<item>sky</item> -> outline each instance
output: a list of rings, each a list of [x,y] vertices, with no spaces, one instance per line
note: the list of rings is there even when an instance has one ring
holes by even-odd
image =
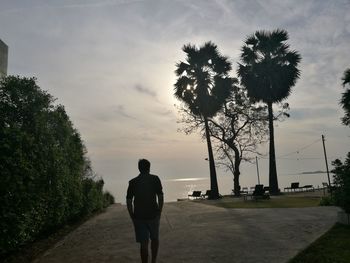
[[[0,0],[0,37],[9,47],[8,74],[37,78],[39,86],[54,96],[59,104],[63,104],[74,125],[79,131],[87,147],[95,172],[104,178],[106,188],[120,200],[124,198],[127,181],[138,174],[137,161],[141,158],[148,158],[152,164],[151,170],[165,181],[184,178],[209,178],[206,144],[198,133],[189,136],[177,131],[182,127],[175,104],[180,105],[173,95],[176,78],[174,72],[176,63],[186,58],[181,46],[188,43],[200,45],[209,40],[217,44],[221,53],[229,57],[233,67],[231,74],[235,77],[241,47],[246,37],[258,30],[273,30],[279,28],[288,30],[290,47],[301,54],[302,60],[300,64],[301,76],[287,101],[290,105],[290,118],[275,124],[275,137],[278,175],[283,187],[295,180],[290,176],[307,171],[325,170],[321,134],[325,135],[329,163],[336,158],[344,158],[350,147],[349,128],[341,125],[340,119],[343,113],[339,105],[339,100],[342,92],[341,77],[346,68],[350,68],[350,2],[345,0],[318,0],[314,1],[288,0],[236,0],[165,0],[161,1],[105,0],[34,0],[28,1]],[[253,185],[256,180],[256,167],[253,163],[242,164],[242,185]],[[259,160],[260,175],[263,181],[268,182],[268,143],[258,147],[263,155]],[[219,186],[223,189],[232,189],[232,176],[223,169],[218,169]]]

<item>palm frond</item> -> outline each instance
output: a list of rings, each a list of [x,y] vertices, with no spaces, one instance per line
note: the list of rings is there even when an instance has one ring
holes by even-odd
[[[285,57],[285,60],[291,65],[295,67],[299,64],[301,60],[301,56],[300,55],[297,51],[293,50],[293,51],[288,52]]]
[[[255,34],[254,34],[250,36],[248,36],[244,42],[246,45],[251,46],[256,46],[258,42],[258,40],[255,36]]]
[[[342,84],[344,87],[346,84],[350,84],[350,68],[346,70],[345,69],[344,76],[342,78],[343,83]]]
[[[244,62],[246,64],[250,64],[255,63],[258,57],[258,55],[253,49],[246,45],[244,45],[241,49],[241,55],[240,55],[242,62]]]
[[[186,54],[186,62],[181,62],[177,63],[175,73],[179,77],[175,85],[174,95],[179,99],[186,103],[189,108],[192,111],[204,116],[209,117],[213,116],[218,111],[219,111],[226,99],[230,94],[232,87],[234,81],[227,75],[232,68],[232,66],[227,57],[220,54],[216,45],[209,41],[198,48],[194,45],[188,44],[183,47],[183,50]]]
[[[284,41],[288,40],[288,35],[287,31],[280,29],[272,31],[256,31],[254,35],[248,37],[241,49],[241,61],[238,68],[237,73],[240,78],[242,85],[247,88],[248,96],[258,101],[269,102],[279,102],[290,96],[291,89],[295,84],[301,73],[297,67],[302,57],[295,51],[290,51],[290,46]]]
[[[276,29],[271,32],[270,37],[272,39],[276,42],[282,43],[283,42],[288,40],[289,38],[288,32],[286,30],[280,29]]]
[[[182,62],[180,62],[176,64],[176,68],[175,72],[176,76],[180,76],[185,72],[190,70],[190,68],[189,64]]]
[[[341,103],[343,108],[344,109],[350,111],[350,90],[345,91],[347,92],[342,93]]]

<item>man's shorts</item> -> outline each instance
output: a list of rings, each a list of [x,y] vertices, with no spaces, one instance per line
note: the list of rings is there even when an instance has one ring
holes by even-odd
[[[140,242],[142,242],[150,240],[148,239],[154,240],[158,240],[159,238],[159,229],[160,219],[161,218],[157,217],[154,219],[148,220],[138,219],[134,219],[133,221],[135,230],[136,238],[136,242],[142,243]]]

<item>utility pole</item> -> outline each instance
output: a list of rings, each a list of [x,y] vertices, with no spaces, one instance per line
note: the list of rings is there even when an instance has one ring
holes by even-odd
[[[328,164],[326,151],[325,144],[325,137],[326,136],[322,135],[322,138],[324,153],[326,166],[328,179],[329,188],[331,195],[332,193],[332,191],[330,178]]]
[[[257,155],[256,158],[256,163],[257,171],[258,183],[260,186],[260,180],[259,173],[258,160]]]

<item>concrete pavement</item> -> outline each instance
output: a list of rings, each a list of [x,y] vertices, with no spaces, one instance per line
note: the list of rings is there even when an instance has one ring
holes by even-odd
[[[200,201],[185,201],[165,204],[161,220],[160,239],[159,263],[183,263],[240,262],[279,263],[286,262],[324,233],[336,222],[338,207],[288,208],[260,209],[227,209],[205,204]],[[72,262],[116,262],[120,263],[139,262],[139,246],[135,242],[133,228],[125,206],[119,205],[113,205],[104,213],[93,218],[68,235],[34,262],[39,263]]]

